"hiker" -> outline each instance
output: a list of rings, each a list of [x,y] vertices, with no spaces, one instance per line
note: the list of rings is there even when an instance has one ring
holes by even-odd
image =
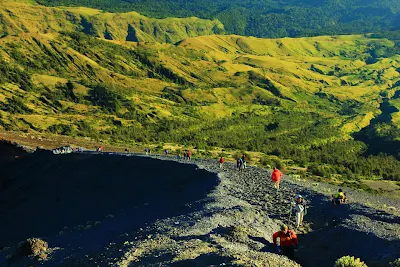
[[[283,224],[282,224],[279,231],[273,234],[273,243],[277,250],[277,252],[287,256],[288,258],[293,260],[294,258],[294,251],[298,246],[298,239],[296,234],[293,230],[289,230],[287,225]],[[279,245],[277,245],[277,238],[280,238]]]
[[[149,153],[149,148],[145,148],[145,154],[148,155]]]
[[[190,160],[191,160],[191,158],[192,152],[189,150],[188,149],[187,155],[187,159]]]
[[[279,188],[280,180],[283,175],[282,172],[275,167],[274,167],[273,171],[271,175],[272,182],[276,183],[274,185],[274,186],[278,192]]]
[[[99,146],[97,149],[97,152],[102,152],[103,148],[103,146]]]
[[[344,204],[346,200],[346,196],[344,192],[343,193],[342,189],[338,189],[338,192],[336,194],[332,195],[332,202],[334,205],[343,204]]]
[[[241,161],[239,157],[237,160],[237,169],[240,170],[241,166]]]
[[[221,156],[219,160],[219,168],[222,168],[223,164],[224,164],[225,160],[223,156]]]
[[[247,166],[246,161],[246,156],[247,155],[243,154],[242,159],[241,157],[243,165],[242,167],[244,170]]]
[[[187,152],[185,150],[184,155],[184,160],[188,159],[187,158]]]
[[[302,227],[304,215],[306,215],[307,209],[306,211],[307,205],[306,207],[306,202],[302,196],[301,194],[297,195],[295,199],[294,208],[296,216],[296,226],[298,229],[301,225]]]
[[[169,152],[166,148],[165,153],[167,156],[169,153]]]
[[[129,153],[129,149],[127,148],[126,147],[124,151],[127,153]]]
[[[239,170],[242,171],[244,170],[245,166],[245,161],[244,163],[243,158],[238,159],[240,160],[240,166]]]

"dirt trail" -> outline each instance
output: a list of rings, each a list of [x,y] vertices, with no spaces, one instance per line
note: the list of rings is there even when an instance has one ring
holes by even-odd
[[[51,247],[58,247],[43,264],[49,266],[253,266],[297,266],[294,262],[276,254],[272,245],[272,233],[277,231],[280,223],[287,222],[290,203],[298,192],[311,202],[304,230],[299,232],[300,247],[297,253],[297,262],[304,266],[332,266],[334,261],[342,255],[352,255],[363,258],[369,266],[383,266],[393,259],[400,257],[400,205],[398,201],[346,189],[350,204],[332,208],[328,196],[338,189],[332,186],[284,177],[281,191],[277,193],[270,182],[270,171],[250,166],[241,174],[229,162],[220,170],[216,161],[196,160],[189,163],[174,157],[154,156],[160,160],[144,157],[127,157],[119,155],[107,155],[85,154],[51,156],[45,160],[31,159],[21,162],[16,162],[14,168],[24,166],[25,171],[14,175],[15,181],[2,193],[0,214],[9,218],[28,209],[32,210],[27,219],[37,218],[43,224],[40,228],[33,221],[26,232],[20,233],[16,230],[24,227],[17,217],[9,228],[5,222],[0,228],[11,243],[32,236],[45,238]],[[43,200],[53,204],[49,209],[42,204]],[[0,252],[0,266],[2,257],[10,251],[6,250]],[[58,204],[56,195],[61,193],[62,204]],[[67,229],[63,227],[64,219],[69,222]],[[50,193],[49,198],[43,198]]]

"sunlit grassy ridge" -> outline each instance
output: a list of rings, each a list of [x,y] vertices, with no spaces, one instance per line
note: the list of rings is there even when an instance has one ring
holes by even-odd
[[[360,156],[368,150],[365,143],[353,140],[353,134],[365,129],[363,136],[384,138],[383,142],[389,142],[388,149],[371,153],[385,152],[397,156],[395,148],[400,134],[398,111],[400,56],[392,52],[395,43],[387,39],[364,35],[303,38],[263,39],[230,35],[187,36],[212,33],[220,23],[193,19],[149,20],[140,24],[147,19],[136,13],[112,14],[85,8],[46,8],[18,2],[7,2],[7,8],[1,8],[3,36],[0,40],[0,52],[2,63],[0,85],[0,126],[7,130],[29,131],[87,137],[123,143],[141,142],[146,143],[168,142],[207,148],[215,147],[259,151],[293,161],[299,165],[308,166],[313,162],[320,162],[324,172],[344,174],[350,176],[358,171],[354,166],[366,165],[360,175],[382,177],[385,164],[400,164],[390,157],[368,159]],[[130,42],[125,35],[129,24],[141,42]],[[158,27],[166,31],[162,34],[148,34],[147,27]],[[397,178],[399,168],[395,167],[385,178]],[[139,26],[127,20],[139,18]],[[165,36],[169,36],[175,44],[169,44]],[[384,109],[381,103],[388,103],[389,107]],[[192,27],[198,29],[192,34]]]
[[[223,23],[230,34],[235,34],[262,37],[297,37],[308,36],[367,33],[399,28],[399,22],[400,3],[396,0],[376,1],[344,0],[329,1],[309,0],[288,0],[284,1],[272,0],[254,0],[250,1],[236,0],[194,0],[190,1],[184,0],[137,0],[133,1],[119,0],[99,0],[93,1],[71,0],[36,0],[41,4],[53,6],[88,6],[115,12],[130,11],[134,10],[140,13],[156,18],[198,16],[202,18],[217,18]]]
[[[109,13],[99,10],[81,7],[77,8],[71,7],[47,8],[42,6],[28,4],[23,1],[0,0],[2,7],[0,10],[1,19],[0,32],[0,36],[14,35],[14,36],[25,33],[41,33],[50,34],[62,31],[81,31],[94,36],[111,40],[159,42],[166,42],[173,43],[187,37],[219,33],[223,32],[223,25],[217,20],[213,21],[195,18],[182,18],[150,19],[135,12],[123,13]]]

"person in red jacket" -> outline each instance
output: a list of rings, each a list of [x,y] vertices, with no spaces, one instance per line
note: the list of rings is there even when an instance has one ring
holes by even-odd
[[[219,160],[219,167],[222,168],[222,166],[225,161],[224,157],[222,155]]]
[[[287,225],[284,224],[280,226],[280,231],[277,232],[273,234],[273,243],[274,245],[277,249],[278,253],[282,253],[282,254],[287,256],[290,259],[294,259],[294,251],[298,246],[298,239],[296,234],[293,230],[289,230]],[[278,246],[277,244],[277,237],[280,241]]]
[[[271,176],[272,182],[276,183],[274,185],[274,186],[277,190],[278,192],[279,188],[280,180],[283,175],[282,172],[275,167],[274,168]]]

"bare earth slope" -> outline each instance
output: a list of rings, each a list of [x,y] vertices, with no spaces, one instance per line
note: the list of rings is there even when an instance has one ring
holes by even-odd
[[[177,164],[171,157],[160,160],[143,157],[88,154],[55,156],[48,154],[39,155],[35,153],[15,162],[7,168],[9,181],[3,187],[0,199],[0,214],[3,219],[0,223],[1,246],[8,246],[28,237],[40,237],[47,241],[54,250],[43,264],[47,266],[206,266],[223,264],[234,266],[296,266],[294,262],[274,253],[271,235],[277,230],[280,223],[288,220],[289,203],[297,193],[303,194],[311,203],[305,228],[299,231],[300,245],[297,262],[304,266],[332,266],[335,259],[344,255],[352,255],[363,258],[369,266],[385,266],[390,260],[400,257],[400,202],[346,189],[350,204],[334,208],[330,205],[328,197],[336,188],[322,184],[314,184],[285,177],[281,192],[277,193],[271,187],[268,170],[250,167],[243,173],[238,173],[230,163],[220,170],[214,161],[196,160],[190,164]],[[12,252],[12,248],[5,248],[0,254],[0,265],[5,265],[5,256]],[[34,259],[26,259],[13,264],[17,267]]]

